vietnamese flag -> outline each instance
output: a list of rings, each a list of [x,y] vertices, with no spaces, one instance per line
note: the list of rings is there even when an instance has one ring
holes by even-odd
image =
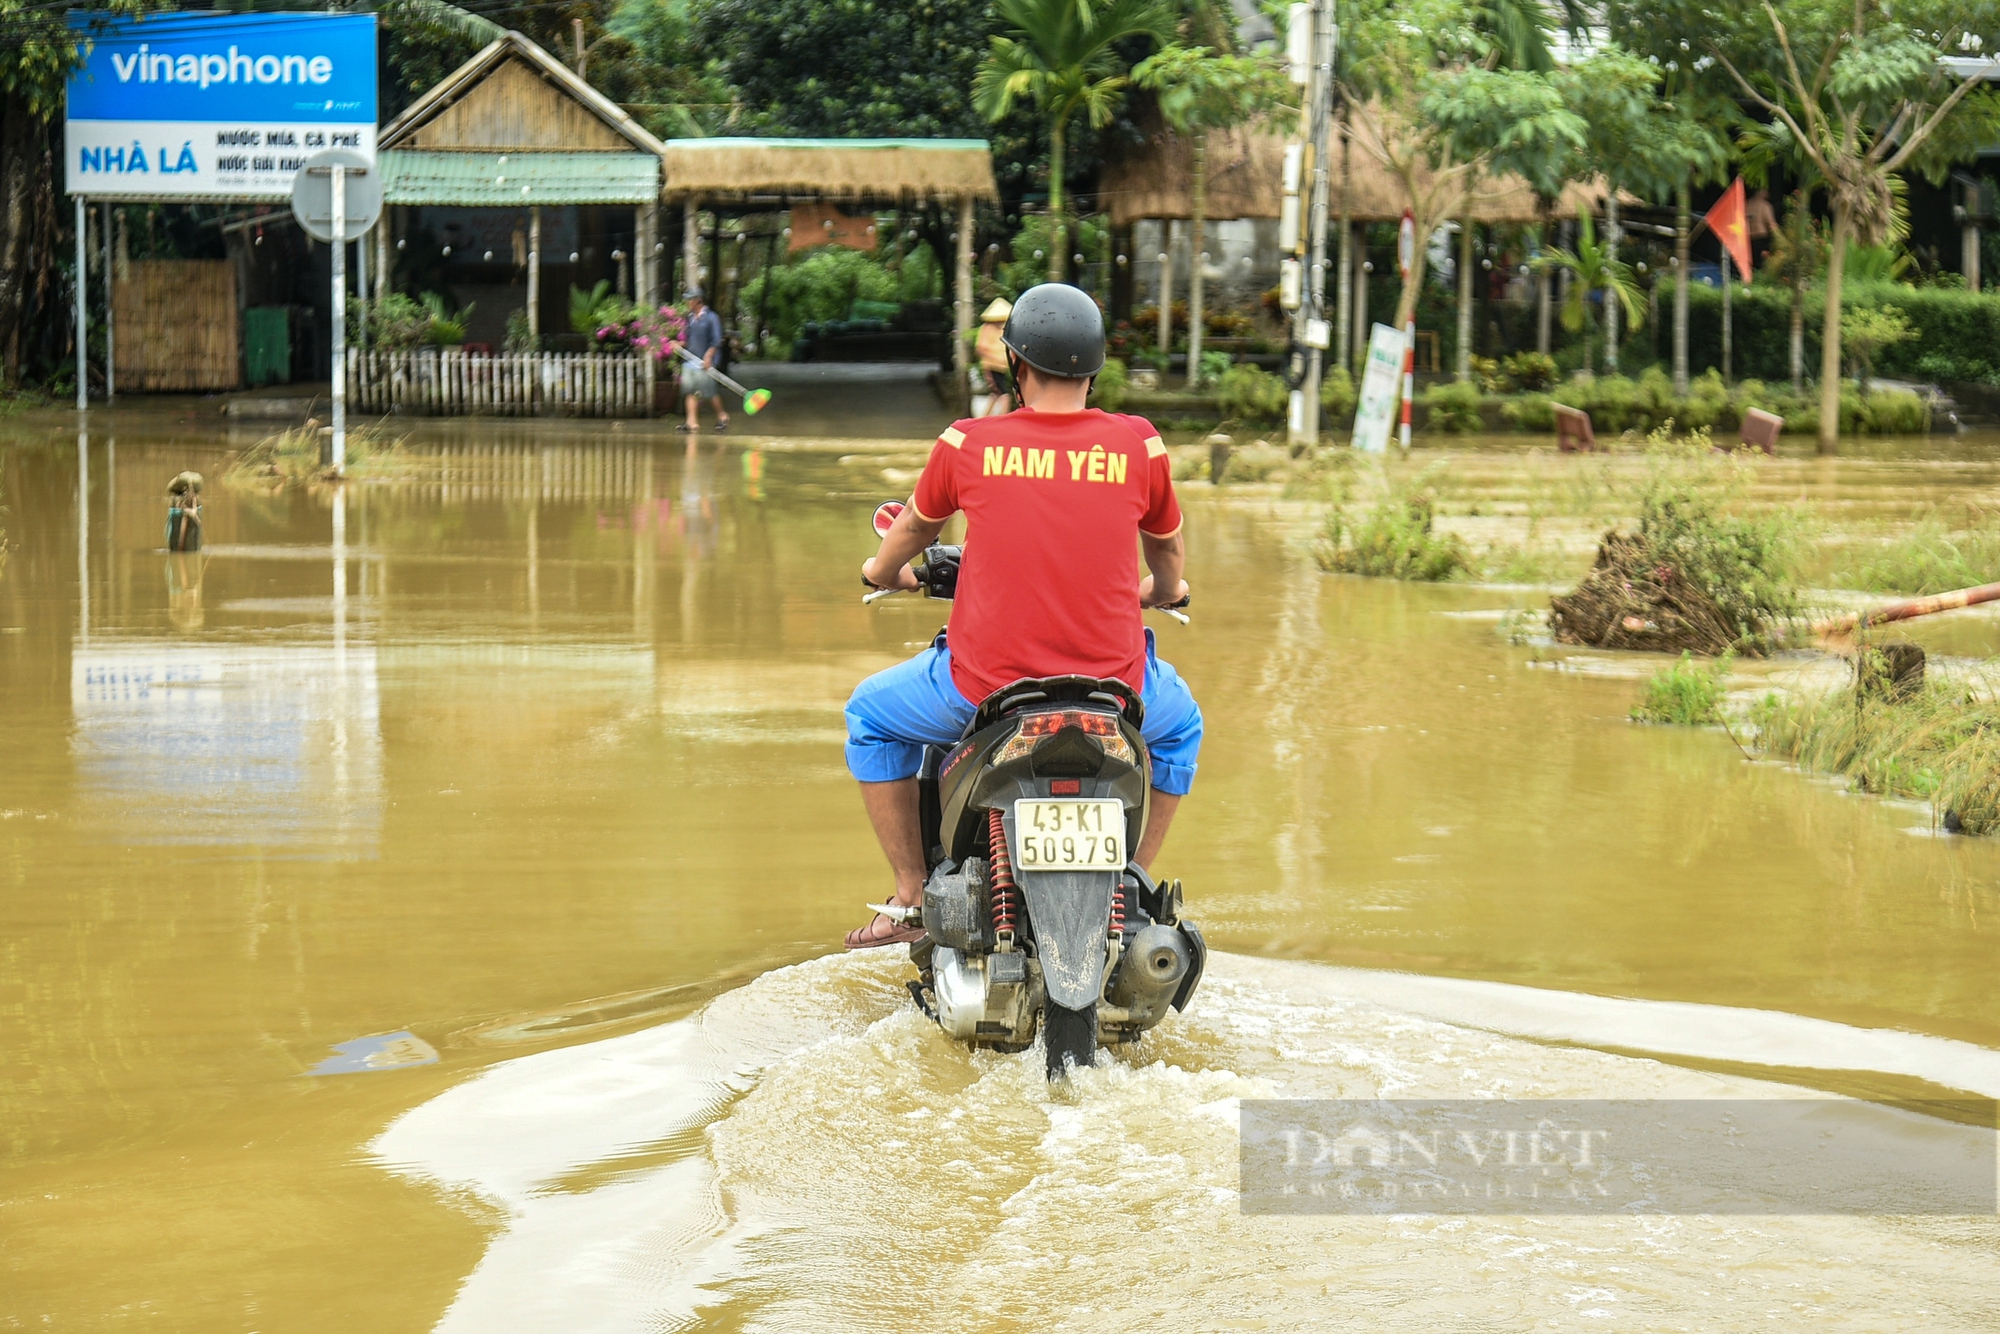
[[[1738,177],[1705,216],[1705,221],[1728,252],[1744,282],[1749,283],[1752,274],[1750,246],[1747,231],[1745,190],[1743,180]]]

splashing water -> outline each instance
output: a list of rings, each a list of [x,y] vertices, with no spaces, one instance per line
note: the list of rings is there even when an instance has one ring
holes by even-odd
[[[2000,1228],[1991,1220],[1882,1218],[1246,1216],[1237,1203],[1237,1100],[1246,1097],[1798,1097],[1798,1090],[1504,1035],[1471,1024],[1530,1027],[1575,998],[1498,985],[1476,995],[1406,977],[1403,997],[1470,1022],[1447,1022],[1367,998],[1371,974],[1218,954],[1198,1005],[1139,1045],[1051,1091],[1038,1054],[973,1053],[947,1040],[906,1002],[903,959],[831,957],[769,973],[686,1019],[637,1034],[507,1062],[400,1118],[373,1147],[385,1165],[496,1206],[506,1221],[439,1329],[637,1328],[1091,1330],[1140,1328],[1560,1329],[1609,1320],[1617,1327],[1714,1329],[1757,1321],[1810,1329],[1987,1328],[2000,1313]],[[1768,1055],[1787,1051],[1789,1017],[1737,1010],[1733,1029]],[[1648,1002],[1604,1002],[1636,1013],[1586,1012],[1583,1023],[1641,1033]]]

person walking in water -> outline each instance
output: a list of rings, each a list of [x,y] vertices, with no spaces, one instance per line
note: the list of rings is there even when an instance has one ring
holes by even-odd
[[[955,744],[983,700],[1018,679],[1070,675],[1119,680],[1141,694],[1151,767],[1150,817],[1133,860],[1149,869],[1194,778],[1204,724],[1188,685],[1158,656],[1141,608],[1179,603],[1186,594],[1182,524],[1166,446],[1146,419],[1087,408],[1088,393],[1105,357],[1103,318],[1092,297],[1073,286],[1043,283],[1020,296],[1007,320],[1003,339],[1022,408],[1000,417],[960,420],[941,434],[910,500],[861,574],[875,588],[913,589],[920,586],[908,562],[936,540],[950,515],[964,511],[969,526],[947,633],[915,658],[863,680],[846,706],[846,759],[893,874],[896,905],[918,904],[925,879],[917,779],[924,746]],[[850,950],[913,942],[924,933],[880,913],[845,937]],[[1137,573],[1142,550],[1149,574]]]
[[[983,313],[975,348],[988,388],[989,402],[982,416],[999,416],[1011,410],[1012,404],[1009,388],[1009,372],[1007,351],[1003,341],[1003,331],[1012,311],[1012,304],[1003,298],[996,298]]]
[[[690,433],[699,431],[698,403],[701,398],[708,398],[716,413],[718,432],[727,432],[730,418],[723,406],[719,386],[710,373],[715,370],[723,341],[723,329],[718,313],[706,306],[703,290],[698,287],[689,287],[684,295],[689,311],[683,342],[688,351],[701,359],[700,367],[683,364],[680,370],[682,395],[684,399],[686,420],[679,430]]]

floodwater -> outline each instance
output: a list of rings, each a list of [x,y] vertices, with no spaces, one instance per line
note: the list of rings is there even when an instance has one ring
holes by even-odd
[[[1724,734],[1628,725],[1644,661],[1510,644],[1498,620],[1533,590],[1413,586],[1320,575],[1305,552],[1314,507],[1187,485],[1194,624],[1155,626],[1209,720],[1200,778],[1163,858],[1219,954],[1192,1011],[1055,1098],[1035,1057],[964,1053],[914,1014],[898,958],[830,953],[887,881],[840,758],[840,706],[853,681],[926,643],[945,609],[906,598],[863,609],[856,575],[874,502],[906,491],[923,454],[921,411],[877,439],[677,437],[659,423],[414,425],[411,479],[269,496],[217,484],[236,438],[189,404],[94,414],[88,438],[54,411],[0,422],[0,758],[0,1328],[217,1330],[1170,1329],[1990,1329],[2000,1322],[2000,1231],[1991,1219],[1247,1217],[1236,1207],[1235,1101],[1242,1096],[1589,1097],[2000,1094],[2000,841],[1932,837],[1929,814],[1747,760]],[[1991,441],[1770,462],[1766,490],[1879,516],[2000,489]],[[207,550],[184,560],[162,552],[163,484],[186,466],[209,475]],[[1498,487],[1558,462],[1491,445],[1452,463]],[[1995,622],[1967,612],[1923,631],[1960,652],[1992,652]]]

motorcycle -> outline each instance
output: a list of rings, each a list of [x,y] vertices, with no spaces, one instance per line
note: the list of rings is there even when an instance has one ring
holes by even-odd
[[[1097,1047],[1133,1042],[1173,1011],[1185,1010],[1204,972],[1207,950],[1199,927],[1183,918],[1181,881],[1155,882],[1131,857],[1144,835],[1151,790],[1141,697],[1122,681],[1064,676],[1015,681],[983,702],[955,746],[926,748],[919,776],[920,825],[928,872],[920,905],[869,905],[900,923],[922,925],[927,935],[909,948],[919,976],[907,984],[918,1006],[949,1035],[978,1047],[1020,1052],[1042,1035],[1050,1081],[1093,1061]],[[964,548],[933,544],[912,565],[924,597],[953,599]],[[889,501],[875,512],[874,531],[885,536],[903,506]],[[1184,600],[1164,610],[1185,624]],[[863,598],[870,604],[896,590],[876,589]]]

